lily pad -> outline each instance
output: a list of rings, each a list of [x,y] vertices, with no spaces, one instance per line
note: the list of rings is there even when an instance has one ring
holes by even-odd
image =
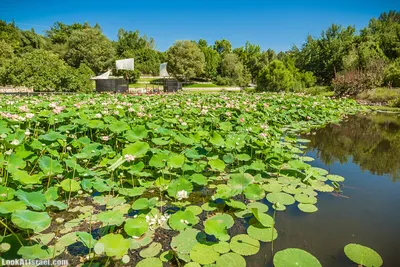
[[[141,250],[139,254],[140,254],[141,257],[145,258],[149,258],[154,257],[159,254],[162,248],[162,247],[161,243],[156,242],[152,242],[147,248]]]
[[[295,203],[295,199],[290,195],[286,193],[281,192],[279,193],[269,193],[266,198],[267,198],[268,201],[274,204],[278,202],[282,204],[283,205],[291,205]]]
[[[298,206],[299,209],[304,212],[308,213],[312,213],[318,211],[318,209],[315,205],[311,204],[306,204],[300,203]]]
[[[51,222],[51,219],[47,212],[35,212],[28,210],[17,210],[12,214],[11,219],[14,224],[23,229],[31,229],[36,233],[40,232],[46,229],[50,226]]]
[[[138,237],[142,236],[148,229],[148,224],[145,219],[146,218],[140,217],[136,217],[138,218],[129,219],[125,222],[124,229],[125,231],[129,236]]]
[[[383,265],[383,261],[380,255],[374,250],[368,247],[362,245],[356,244],[352,243],[354,244],[349,244],[344,247],[344,251],[347,257],[354,262],[363,266],[370,267],[379,267]]]
[[[225,266],[234,267],[244,267],[246,266],[246,262],[244,258],[240,255],[236,253],[232,253],[232,252],[223,255],[219,257],[216,263],[216,267],[227,267]]]
[[[231,250],[236,253],[245,256],[253,255],[257,253],[260,249],[260,245],[259,241],[247,235],[243,234],[240,234],[235,236],[231,239],[230,246]]]
[[[106,255],[110,257],[114,256],[117,258],[121,258],[127,253],[130,246],[130,244],[129,240],[123,238],[123,236],[119,234],[108,234],[104,236],[96,243],[95,248],[99,246],[104,246],[104,251]]]
[[[163,265],[162,261],[158,258],[147,258],[139,262],[138,263],[136,266],[137,267],[162,267]]]
[[[204,242],[206,237],[205,234],[195,229],[186,229],[182,231],[178,234],[178,235],[172,238],[171,244],[171,248],[180,253],[185,254],[189,254],[193,247],[200,242]]]
[[[330,174],[331,175],[327,175],[326,178],[332,181],[338,182],[342,182],[346,179],[343,177],[338,175],[334,175]]]
[[[306,251],[300,249],[294,248],[290,248],[283,250],[276,253],[273,259],[273,263],[275,267],[323,267],[320,263],[317,258],[316,258],[311,254]]]
[[[168,222],[172,229],[177,230],[183,230],[187,228],[190,228],[194,225],[198,223],[199,219],[199,218],[194,215],[191,211],[187,210],[183,211],[178,211],[175,213],[171,215]]]
[[[271,227],[265,227],[261,224],[259,223],[258,223],[250,225],[247,229],[247,232],[249,236],[260,241],[265,242],[270,242],[278,237],[278,234],[276,229]]]
[[[194,246],[190,252],[190,257],[193,261],[203,265],[210,264],[214,263],[219,257],[219,253],[215,251],[211,246],[199,243]]]

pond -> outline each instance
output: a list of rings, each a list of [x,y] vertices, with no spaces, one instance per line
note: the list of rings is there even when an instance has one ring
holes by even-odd
[[[295,205],[289,206],[286,212],[277,212],[276,227],[280,237],[274,241],[274,252],[291,247],[295,247],[303,249],[311,253],[319,259],[324,267],[337,266],[343,267],[357,266],[344,256],[343,247],[350,243],[357,243],[373,248],[383,257],[384,266],[400,266],[400,211],[400,114],[372,113],[372,114],[352,116],[339,124],[332,124],[304,137],[311,140],[306,151],[306,155],[315,158],[311,165],[324,168],[331,173],[340,175],[346,178],[341,189],[341,196],[329,193],[320,193],[318,197],[318,212],[309,214],[299,211]],[[272,266],[271,258],[265,257],[271,255],[271,243],[263,243],[260,253],[248,258],[248,266]]]

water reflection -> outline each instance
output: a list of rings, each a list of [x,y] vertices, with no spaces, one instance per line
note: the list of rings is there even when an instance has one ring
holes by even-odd
[[[351,161],[358,165],[363,171],[367,170],[376,175],[382,175],[386,174],[391,177],[393,181],[400,180],[400,115],[396,115],[384,113],[371,114],[352,116],[338,125],[329,125],[322,129],[318,130],[316,135],[307,136],[306,138],[312,140],[307,151],[315,151],[319,159],[326,165],[330,165],[337,161],[343,164]]]

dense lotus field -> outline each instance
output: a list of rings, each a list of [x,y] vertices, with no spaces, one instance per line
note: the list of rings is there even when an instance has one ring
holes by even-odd
[[[317,212],[318,194],[334,191],[345,178],[307,164],[314,159],[302,155],[306,140],[297,138],[299,133],[305,133],[363,109],[352,100],[285,94],[238,94],[179,94],[144,96],[116,95],[106,94],[26,97],[0,96],[0,231],[0,258],[5,259],[68,259],[71,266],[169,266],[246,266],[245,256],[259,253],[260,242],[273,242],[278,236],[274,219],[289,205],[295,205],[303,212]],[[282,251],[261,252],[278,267],[287,267],[296,262],[308,267],[320,266],[319,260],[309,253],[299,249],[289,248]]]

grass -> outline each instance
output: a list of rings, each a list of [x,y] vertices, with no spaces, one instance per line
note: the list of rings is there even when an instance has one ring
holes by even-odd
[[[212,84],[204,84],[195,83],[191,84],[187,84],[183,85],[183,87],[188,88],[226,88],[226,86],[222,86],[214,84],[210,83]]]
[[[361,93],[356,96],[357,99],[369,101],[375,103],[379,103],[386,102],[384,103],[400,98],[400,88],[391,88],[393,89],[385,88],[377,88],[375,89],[369,90]]]

